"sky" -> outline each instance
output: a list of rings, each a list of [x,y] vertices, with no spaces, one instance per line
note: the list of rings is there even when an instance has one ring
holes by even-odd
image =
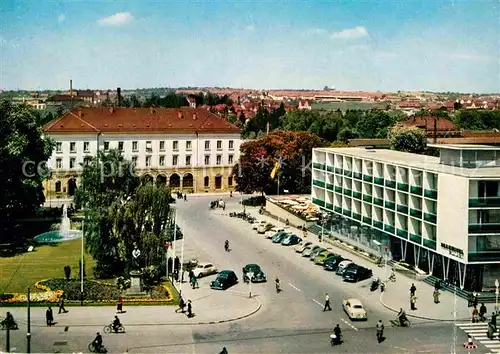
[[[500,91],[500,0],[422,0],[268,1],[246,0],[222,1],[182,1],[158,0],[120,1],[74,0],[70,1],[44,0],[0,0],[0,90],[19,89],[35,90],[68,88],[72,78],[74,88],[83,89],[169,87],[225,87],[263,89],[321,89],[325,86],[339,90],[391,91],[406,90],[451,91],[484,93]]]

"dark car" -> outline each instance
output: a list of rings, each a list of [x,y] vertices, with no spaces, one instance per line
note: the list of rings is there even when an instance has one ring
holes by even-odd
[[[285,246],[289,246],[299,244],[302,240],[303,239],[298,236],[293,234],[289,234],[282,240],[281,244]]]
[[[216,280],[212,281],[212,282],[210,286],[212,289],[223,290],[224,290],[238,283],[238,279],[235,273],[231,270],[224,270],[218,273]]]
[[[275,243],[281,243],[285,238],[288,234],[284,232],[282,233],[277,233],[274,237],[273,235],[272,242]]]
[[[165,230],[166,236],[168,240],[174,241],[175,240],[181,239],[183,238],[183,234],[179,226],[177,225],[176,225],[175,229],[173,225],[170,225],[165,228]]]
[[[348,267],[347,266],[346,270],[343,275],[343,280],[349,282],[356,282],[367,279],[372,278],[373,274],[372,270],[358,265],[352,265]]]
[[[252,273],[252,276],[250,280],[253,283],[266,282],[267,278],[265,274],[262,270],[259,265],[255,264],[247,264],[243,269],[242,268],[243,276],[244,281],[248,281],[248,273]]]
[[[339,264],[344,260],[345,260],[342,256],[334,255],[336,256],[332,256],[326,259],[323,266],[325,270],[330,271],[336,271]]]
[[[248,206],[265,206],[266,204],[266,200],[265,196],[254,196],[243,200],[242,203],[243,205]]]

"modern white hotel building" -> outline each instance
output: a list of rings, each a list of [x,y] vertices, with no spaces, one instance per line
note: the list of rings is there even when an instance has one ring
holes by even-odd
[[[384,253],[384,248],[394,260],[402,260],[442,279],[447,279],[467,290],[481,290],[494,288],[495,279],[500,279],[500,148],[491,146],[457,145],[430,145],[440,150],[440,157],[434,157],[394,151],[359,148],[317,148],[313,150],[312,177],[312,201],[331,216],[323,226],[355,246]]]
[[[223,119],[204,109],[190,108],[170,109],[164,108],[75,108],[44,126],[44,133],[54,139],[56,146],[48,163],[53,175],[45,184],[45,194],[51,196],[72,196],[79,183],[79,177],[87,160],[96,156],[98,150],[106,152],[115,149],[121,152],[124,157],[135,164],[137,174],[169,186],[175,191],[189,192],[201,192],[231,190],[235,185],[232,173],[233,166],[238,162],[241,142],[240,129]]]

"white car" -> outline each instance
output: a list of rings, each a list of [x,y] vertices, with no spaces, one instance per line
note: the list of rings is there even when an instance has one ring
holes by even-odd
[[[217,269],[213,264],[204,262],[202,263],[198,263],[198,264],[193,270],[194,275],[198,278],[200,278],[208,275],[215,274],[219,271]]]
[[[312,242],[308,241],[301,241],[299,244],[294,247],[296,253],[302,253],[308,246],[312,245]]]
[[[257,230],[259,226],[263,224],[264,225],[266,225],[268,222],[264,220],[257,220],[252,224],[252,228],[255,230]]]
[[[360,300],[354,298],[350,298],[350,299],[343,300],[343,304],[342,305],[343,309],[351,320],[367,320],[367,314]]]
[[[272,229],[274,226],[274,225],[270,223],[265,223],[267,224],[260,224],[257,229],[257,231],[259,234],[263,234],[267,231]]]
[[[280,227],[273,227],[272,229],[265,232],[264,236],[267,238],[271,239],[276,233],[286,231],[287,229],[288,228]]]

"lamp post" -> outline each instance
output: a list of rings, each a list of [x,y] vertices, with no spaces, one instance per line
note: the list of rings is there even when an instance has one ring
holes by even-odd
[[[80,290],[80,296],[81,306],[83,306],[84,302],[84,229],[86,213],[87,208],[85,204],[84,209],[84,218],[82,222],[82,226],[81,245],[81,260],[80,275],[81,279]]]
[[[499,312],[498,311],[498,302],[499,292],[499,288],[500,284],[498,279],[496,279],[495,282],[495,293],[496,297],[495,308],[495,313]]]
[[[249,298],[253,297],[252,296],[251,289],[251,285],[252,281],[251,280],[254,274],[253,272],[249,272],[247,273],[249,288]]]
[[[26,352],[31,354],[31,311],[30,292],[30,288],[28,286],[27,293],[27,302],[28,300],[27,308],[27,326],[26,341],[27,339],[26,348]]]

